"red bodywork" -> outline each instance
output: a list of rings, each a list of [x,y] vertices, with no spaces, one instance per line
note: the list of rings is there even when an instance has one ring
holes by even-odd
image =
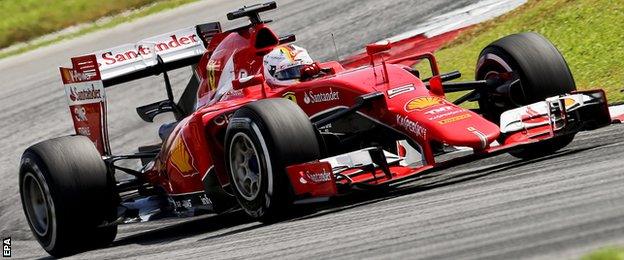
[[[252,45],[259,32],[276,37],[264,23],[239,32],[226,32],[214,36],[197,67],[197,73],[201,78],[198,94],[198,109],[191,115],[179,123],[166,142],[152,169],[147,174],[149,181],[164,188],[172,195],[202,191],[204,187],[202,181],[206,174],[216,174],[222,185],[228,184],[229,178],[225,168],[223,140],[229,117],[240,106],[262,98],[288,98],[296,102],[310,117],[337,107],[351,107],[358,96],[378,91],[386,94],[385,100],[378,101],[374,108],[361,111],[373,119],[400,131],[420,145],[424,151],[426,163],[424,168],[393,167],[392,172],[397,177],[409,176],[435,164],[429,141],[443,142],[450,145],[473,147],[477,150],[485,150],[499,135],[499,127],[474,113],[445,100],[443,96],[432,93],[421,80],[406,70],[402,63],[433,57],[429,55],[409,55],[400,59],[381,62],[381,57],[375,59],[375,65],[347,70],[337,62],[320,63],[320,67],[332,71],[327,76],[289,86],[271,86],[264,84],[232,91],[217,102],[209,104],[219,83],[225,84],[243,76],[259,74],[262,70],[262,56],[257,54],[267,50],[258,50]],[[329,94],[330,98],[326,101],[315,101],[313,97],[319,94]],[[361,175],[354,180],[365,182],[372,178]],[[233,62],[233,71],[225,71],[228,62]],[[375,176],[376,181],[381,181],[387,176]],[[403,92],[392,92],[402,88],[411,90]],[[434,59],[432,64],[438,69]]]
[[[362,95],[378,92],[383,93],[384,98],[374,100],[371,105],[358,110],[361,115],[397,131],[412,143],[422,156],[422,163],[417,166],[390,165],[384,169],[371,169],[355,168],[340,172],[339,180],[328,162],[316,161],[286,167],[295,193],[303,197],[327,197],[338,193],[337,185],[363,184],[376,185],[392,182],[430,170],[437,166],[432,145],[437,144],[472,148],[474,158],[506,151],[509,148],[553,137],[552,127],[548,125],[514,133],[500,140],[501,128],[472,111],[458,106],[446,100],[435,57],[427,52],[422,52],[412,45],[427,43],[418,36],[399,41],[393,45],[381,43],[367,46],[367,54],[359,54],[340,62],[332,61],[318,64],[327,73],[320,77],[286,86],[269,85],[263,81],[251,86],[240,87],[237,80],[262,73],[262,57],[278,45],[279,39],[264,22],[230,31],[216,33],[206,44],[206,50],[197,65],[195,73],[199,79],[196,108],[190,115],[180,120],[166,140],[154,162],[143,169],[145,181],[153,185],[161,187],[171,196],[203,193],[206,187],[205,178],[210,177],[217,180],[222,187],[229,185],[229,174],[225,168],[224,139],[229,120],[234,112],[243,105],[263,98],[286,98],[298,104],[311,119],[329,111],[352,107]],[[410,70],[410,66],[424,59],[428,59],[433,76],[426,84]],[[224,86],[229,84],[238,86],[225,93],[217,92]],[[428,42],[431,46],[439,45],[440,39],[435,38]],[[457,33],[453,32],[438,37],[454,37]],[[399,155],[406,149],[398,145]],[[502,141],[500,145],[495,140]]]

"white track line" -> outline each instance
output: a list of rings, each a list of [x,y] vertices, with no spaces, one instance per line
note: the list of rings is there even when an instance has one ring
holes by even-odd
[[[432,37],[438,35],[454,30],[462,28],[492,19],[508,12],[516,8],[525,3],[528,0],[486,0],[465,7],[433,18],[422,24],[418,25],[416,29],[382,40],[383,41],[387,40],[391,42],[396,42],[416,35],[423,34],[428,37]]]

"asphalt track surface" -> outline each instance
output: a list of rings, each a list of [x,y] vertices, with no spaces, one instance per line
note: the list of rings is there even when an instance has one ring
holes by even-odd
[[[318,205],[315,211],[295,219],[271,225],[264,225],[252,221],[240,213],[153,222],[121,226],[117,241],[110,247],[73,256],[77,258],[285,258],[429,258],[438,259],[499,258],[575,258],[593,249],[606,245],[624,245],[624,145],[623,126],[615,125],[600,130],[579,134],[572,144],[555,155],[531,161],[522,161],[505,154],[423,176],[394,190],[352,195],[329,203]],[[18,56],[0,61],[0,193],[0,236],[13,238],[13,258],[35,258],[47,256],[30,234],[20,205],[17,184],[17,170],[21,153],[26,147],[39,141],[72,133],[71,123],[56,67],[69,64],[69,57],[129,42],[205,21],[219,20],[227,27],[242,24],[225,21],[225,13],[250,1],[225,1],[202,2]],[[429,18],[469,4],[476,1],[383,1],[363,0],[341,1],[292,1],[278,1],[279,10],[265,15],[276,20],[273,25],[278,33],[297,33],[299,45],[307,47],[313,56],[326,60],[335,56],[330,35],[333,31],[341,55],[351,53],[367,43],[404,32]],[[145,125],[134,112],[134,108],[166,97],[159,79],[155,77],[117,87],[108,91],[110,131],[113,151],[130,152],[138,145],[157,141],[156,124]],[[171,74],[173,85],[184,85],[189,73],[186,69]],[[171,119],[164,117],[156,120],[163,123]]]

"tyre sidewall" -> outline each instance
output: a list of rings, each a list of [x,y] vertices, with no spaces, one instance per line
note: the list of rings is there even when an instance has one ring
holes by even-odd
[[[99,226],[115,219],[117,199],[114,192],[114,182],[93,143],[87,138],[83,136],[66,136],[45,141],[32,146],[25,151],[22,157],[19,175],[20,195],[24,211],[32,232],[44,249],[53,256],[65,256],[78,252],[106,245],[113,241],[117,231],[117,225]],[[43,237],[36,233],[28,216],[25,199],[25,189],[24,178],[28,173],[32,173],[42,187],[48,208],[48,231]]]
[[[285,198],[280,196],[285,196],[283,187],[285,183],[279,181],[284,174],[275,169],[280,169],[281,165],[277,164],[276,160],[272,160],[271,155],[273,141],[264,125],[258,116],[252,111],[248,109],[243,108],[236,113],[236,115],[230,123],[230,127],[228,130],[226,142],[226,166],[230,176],[231,184],[235,195],[242,208],[252,217],[259,218],[276,213],[269,211],[274,204],[286,204]],[[238,133],[245,134],[252,142],[257,152],[261,170],[260,179],[261,177],[259,194],[252,200],[244,198],[235,183],[234,174],[231,168],[230,155],[231,151],[230,147],[232,139]],[[277,190],[275,188],[282,188]]]
[[[25,216],[33,234],[41,245],[46,251],[50,251],[55,248],[58,236],[58,225],[59,217],[57,213],[58,212],[54,197],[54,192],[50,186],[54,186],[51,181],[47,169],[36,154],[28,150],[24,155],[21,161],[19,184],[21,201]],[[24,191],[24,178],[27,173],[32,173],[44,190],[45,195],[48,205],[48,216],[51,216],[48,221],[50,222],[47,233],[43,236],[41,236],[34,231],[35,230],[26,210]]]
[[[504,37],[488,45],[480,54],[475,75],[477,80],[485,79],[487,72],[502,68],[506,71],[514,71],[520,80],[522,97],[515,98],[516,95],[510,99],[514,101],[509,107],[500,107],[483,98],[479,99],[479,105],[485,118],[495,123],[499,123],[501,113],[520,106],[542,101],[549,97],[569,93],[577,89],[570,69],[565,59],[556,47],[544,37],[535,33],[520,33]],[[549,140],[526,146],[525,148],[510,152],[513,156],[524,159],[540,157],[555,152],[572,142],[574,134],[563,136],[559,136]],[[493,55],[491,58],[485,59],[488,54]]]

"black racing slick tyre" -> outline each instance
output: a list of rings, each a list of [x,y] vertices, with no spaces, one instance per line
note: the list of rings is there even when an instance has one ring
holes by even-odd
[[[479,105],[484,117],[493,122],[498,124],[502,113],[507,110],[541,101],[549,97],[565,94],[577,89],[571,72],[564,58],[552,43],[542,36],[536,33],[527,32],[506,36],[490,44],[480,53],[476,69],[476,79],[481,80],[495,77],[500,73],[513,73],[520,83],[515,85],[509,91],[507,101],[496,100],[495,95],[491,95],[486,92],[480,94]],[[553,153],[572,142],[574,135],[558,137],[547,141],[528,146],[522,149],[510,152],[513,156],[526,159],[538,157]]]
[[[319,159],[320,155],[319,144],[314,127],[303,110],[291,101],[279,98],[261,100],[248,104],[235,112],[228,126],[225,142],[225,156],[226,166],[230,175],[230,184],[238,202],[247,214],[263,222],[272,222],[289,215],[288,208],[292,205],[293,195],[291,186],[285,168],[290,165]]]
[[[26,150],[22,157],[19,174],[20,193],[23,209],[32,232],[35,237],[45,250],[53,256],[60,257],[108,245],[113,241],[117,233],[117,225],[102,225],[107,222],[115,219],[117,212],[117,197],[114,190],[115,184],[113,179],[107,173],[107,168],[95,146],[86,136],[67,136],[49,140],[33,145]]]

